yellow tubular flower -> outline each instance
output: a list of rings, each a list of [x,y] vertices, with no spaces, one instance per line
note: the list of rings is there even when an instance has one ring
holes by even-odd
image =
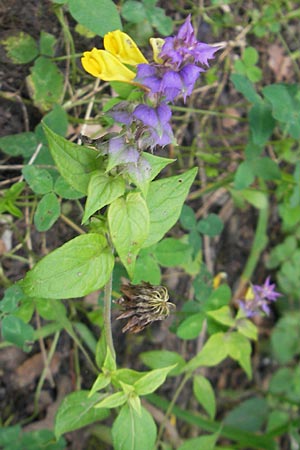
[[[131,82],[135,78],[136,74],[121,63],[117,57],[105,50],[99,50],[94,48],[90,51],[84,52],[81,61],[83,67],[86,71],[92,75],[105,81],[116,81]]]
[[[163,61],[159,56],[160,53],[164,44],[165,40],[161,38],[150,38],[150,43],[152,47],[153,53],[153,58],[155,62],[161,64]]]
[[[134,66],[138,64],[145,63],[149,63],[140,51],[136,44],[126,33],[117,30],[112,32],[107,33],[104,37],[104,48],[111,53],[117,57],[121,62]]]

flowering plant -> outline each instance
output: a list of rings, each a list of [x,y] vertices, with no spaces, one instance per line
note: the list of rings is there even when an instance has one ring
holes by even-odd
[[[155,397],[150,397],[165,381],[167,377],[182,375],[175,399],[191,379],[195,396],[212,421],[216,413],[216,404],[213,389],[209,381],[199,373],[199,369],[216,365],[228,357],[237,361],[250,379],[251,375],[250,353],[251,349],[250,340],[257,339],[257,328],[247,319],[260,310],[269,314],[269,306],[279,295],[268,277],[263,286],[253,285],[244,299],[239,302],[241,310],[235,315],[229,305],[231,294],[229,288],[216,282],[204,306],[197,311],[197,335],[205,335],[209,321],[213,322],[212,331],[195,356],[186,361],[176,352],[159,351],[143,355],[143,361],[151,370],[144,372],[118,368],[111,323],[112,282],[117,263],[121,261],[129,280],[120,287],[121,295],[114,300],[121,310],[118,320],[126,320],[122,332],[139,333],[154,322],[164,320],[175,311],[175,305],[166,287],[148,280],[145,272],[141,280],[137,275],[137,267],[141,254],[160,242],[180,216],[183,204],[197,173],[196,167],[177,176],[163,177],[161,171],[174,160],[155,155],[157,149],[175,144],[172,123],[172,105],[181,97],[185,103],[192,93],[196,82],[220,47],[197,42],[189,15],[174,37],[151,39],[153,59],[147,59],[128,35],[119,30],[108,32],[104,37],[104,50],[94,48],[83,53],[82,65],[89,74],[104,81],[127,83],[135,94],[117,102],[105,113],[115,126],[98,139],[82,135],[83,145],[72,144],[43,124],[53,158],[63,178],[86,199],[82,220],[87,230],[46,256],[33,267],[18,286],[45,312],[47,306],[76,342],[76,333],[67,317],[63,303],[57,302],[57,307],[50,306],[50,301],[80,297],[99,289],[104,289],[103,332],[95,351],[95,364],[88,359],[97,375],[90,391],[81,390],[65,397],[57,413],[55,431],[57,436],[108,417],[114,409],[112,439],[115,450],[140,449],[151,450],[160,446],[167,419],[173,405],[169,409],[158,433],[154,420],[141,400],[144,396],[155,405]],[[214,434],[187,441],[186,445],[199,448],[213,448],[219,436],[219,427],[214,427]],[[183,319],[178,327],[177,336],[191,336],[189,317]],[[255,435],[252,439],[259,445],[264,441]],[[242,443],[248,446],[249,435]],[[207,430],[213,430],[206,424]]]

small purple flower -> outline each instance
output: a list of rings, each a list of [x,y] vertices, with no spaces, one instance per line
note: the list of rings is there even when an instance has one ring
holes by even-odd
[[[147,64],[139,64],[137,67],[137,75],[134,81],[136,81],[141,84],[149,88],[152,93],[157,93],[160,91],[161,81],[161,77],[159,73],[159,66]]]
[[[190,15],[179,29],[177,35],[173,37],[167,37],[161,51],[159,57],[170,64],[174,64],[178,67],[184,63],[189,62],[196,62],[208,66],[208,60],[213,58],[215,52],[220,49],[217,47],[213,47],[205,43],[200,42],[199,43],[195,37]]]
[[[256,296],[262,298],[263,298],[272,302],[277,300],[277,298],[281,296],[281,294],[275,291],[276,284],[270,284],[270,276],[267,278],[262,286],[258,285],[253,285],[253,290]]]
[[[174,138],[171,126],[169,122],[172,114],[171,110],[165,103],[161,103],[155,109],[149,106],[144,104],[138,105],[135,109],[133,113],[134,117],[142,122],[145,127],[143,131],[143,135],[141,139],[143,143],[143,147],[149,147],[153,149],[156,145],[164,146],[173,142]]]
[[[244,300],[239,300],[239,305],[246,317],[252,317],[260,314],[260,311],[263,311],[266,315],[270,315],[270,310],[269,303],[278,300],[276,299],[282,295],[275,291],[275,284],[270,284],[270,277],[268,277],[262,286],[258,285],[252,285],[250,289],[251,289],[253,298]]]
[[[205,69],[198,66],[199,64],[203,66],[208,66],[208,60],[214,57],[214,53],[220,48],[196,41],[193,28],[191,24],[190,16],[189,15],[175,37],[167,37],[164,42],[159,57],[162,63],[144,64],[137,65],[137,75],[135,81],[147,87],[150,91],[148,95],[150,99],[154,95],[162,97],[166,101],[174,101],[178,96],[182,95],[185,102],[187,96],[191,95],[194,86],[200,74]]]
[[[172,101],[181,94],[183,85],[182,80],[179,73],[171,70],[165,73],[162,78],[160,88],[161,93],[164,95],[167,101]]]
[[[133,119],[131,111],[131,106],[128,102],[124,101],[113,106],[108,112],[108,113],[115,121],[126,125],[129,126],[131,125]]]
[[[109,160],[108,165],[108,170],[110,170],[114,167],[118,165],[122,165],[130,163],[137,163],[140,155],[137,149],[133,146],[126,144],[123,137],[118,137],[110,139],[109,143],[108,156]]]

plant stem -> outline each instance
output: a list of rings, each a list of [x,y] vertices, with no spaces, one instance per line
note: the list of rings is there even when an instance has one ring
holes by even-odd
[[[158,448],[160,440],[162,436],[166,426],[166,422],[171,414],[175,404],[180,394],[188,380],[192,377],[190,373],[186,373],[182,379],[170,403],[169,404],[165,414],[165,419],[161,424],[159,429],[157,438],[156,443],[156,449]]]
[[[112,274],[111,274],[109,279],[105,286],[104,291],[104,329],[105,333],[106,343],[114,360],[115,360],[116,357],[115,352],[112,335],[111,322],[111,308],[112,286]]]
[[[236,288],[235,299],[240,298],[243,293],[245,287],[249,282],[258,263],[260,257],[268,242],[267,230],[269,214],[269,206],[268,202],[264,208],[259,209],[259,213],[257,225],[250,253],[244,269],[241,275],[239,285],[237,289]]]

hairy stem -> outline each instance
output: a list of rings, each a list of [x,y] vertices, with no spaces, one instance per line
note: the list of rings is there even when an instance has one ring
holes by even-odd
[[[111,320],[111,308],[112,286],[112,274],[111,274],[109,279],[105,286],[104,291],[104,326],[106,342],[107,345],[114,360],[116,356],[115,352],[112,335]]]

